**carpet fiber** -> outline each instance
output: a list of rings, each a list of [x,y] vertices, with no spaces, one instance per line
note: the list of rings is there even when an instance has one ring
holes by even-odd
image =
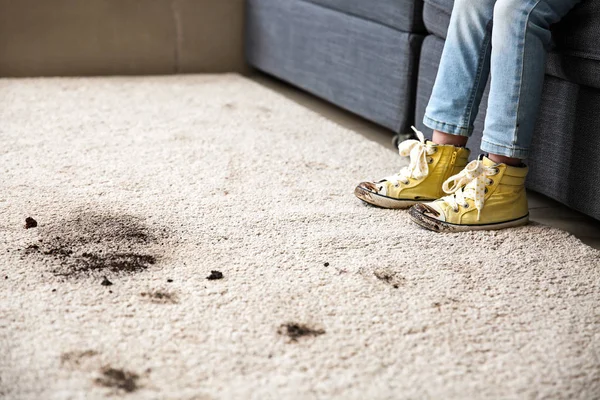
[[[0,397],[15,399],[104,399],[107,395],[138,399],[250,399],[547,398],[597,398],[600,394],[600,254],[565,232],[537,224],[504,231],[440,235],[412,226],[405,212],[363,206],[352,194],[356,182],[397,172],[402,162],[398,155],[311,112],[256,83],[236,75],[204,76],[0,80]]]

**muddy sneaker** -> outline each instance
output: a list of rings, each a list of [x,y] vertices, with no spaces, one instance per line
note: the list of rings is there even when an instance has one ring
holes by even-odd
[[[410,207],[421,201],[431,201],[443,196],[442,185],[447,178],[460,172],[467,164],[470,151],[466,148],[449,145],[439,145],[425,139],[423,133],[413,127],[419,140],[407,140],[397,145],[401,156],[410,156],[410,163],[398,173],[375,182],[362,182],[355,188],[355,195],[364,202],[381,207],[398,209]]]
[[[419,225],[427,229],[439,232],[456,232],[474,230],[489,230],[520,226],[528,223],[528,205],[524,183],[528,170],[527,166],[515,167],[495,163],[486,157],[480,156],[477,160],[473,161],[460,173],[449,178],[443,185],[444,192],[451,194],[433,202],[417,204],[409,210],[410,218]]]

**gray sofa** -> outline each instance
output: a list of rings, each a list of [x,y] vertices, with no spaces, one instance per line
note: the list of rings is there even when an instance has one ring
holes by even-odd
[[[247,0],[246,53],[250,65],[294,84],[340,106],[397,132],[406,131],[413,122],[419,50],[425,33],[422,17],[422,3],[411,0],[380,0],[376,6],[362,0]]]
[[[432,132],[421,123],[435,78],[454,0],[380,0],[376,2],[357,0],[247,0],[246,53],[250,65],[293,84],[390,129],[397,133],[405,133],[413,122],[429,136]],[[555,46],[548,59],[544,93],[531,155],[528,187],[600,220],[600,61],[600,1],[584,0],[566,17],[552,28]],[[487,100],[487,89],[470,146],[476,155],[479,148]]]

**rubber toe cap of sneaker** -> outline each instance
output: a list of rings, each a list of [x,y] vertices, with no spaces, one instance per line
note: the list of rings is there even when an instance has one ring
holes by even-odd
[[[428,203],[419,203],[413,206],[414,212],[428,216],[428,217],[436,219],[441,221],[445,221],[445,215],[443,211],[439,206],[439,205],[434,202]]]
[[[370,182],[361,182],[357,187],[356,189],[359,190],[367,191],[371,193],[382,195],[386,196],[386,189],[384,185],[383,184],[380,188],[376,183]]]

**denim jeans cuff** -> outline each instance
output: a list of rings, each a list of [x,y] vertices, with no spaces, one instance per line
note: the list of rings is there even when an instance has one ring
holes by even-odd
[[[431,129],[440,131],[449,134],[461,136],[470,137],[473,131],[473,127],[463,127],[455,124],[451,124],[446,122],[442,122],[425,115],[423,120],[423,124]]]
[[[520,148],[512,147],[507,147],[507,146],[489,142],[488,140],[482,139],[481,146],[481,150],[485,152],[504,156],[513,158],[524,159],[528,158],[529,154],[529,150]]]

